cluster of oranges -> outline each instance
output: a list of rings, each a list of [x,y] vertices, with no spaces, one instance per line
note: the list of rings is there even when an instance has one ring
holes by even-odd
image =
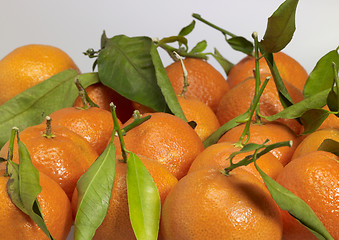
[[[183,59],[189,85],[186,92],[182,93],[184,81],[182,66],[179,61],[166,67],[166,71],[187,120],[196,122],[195,129],[180,118],[168,113],[155,112],[120,95],[110,88],[100,83],[85,88],[88,95],[99,107],[84,106],[79,97],[73,106],[55,111],[39,125],[29,127],[20,132],[20,140],[26,145],[34,165],[40,171],[40,183],[43,190],[38,197],[47,227],[56,239],[66,239],[76,215],[78,198],[76,186],[78,180],[105,149],[113,136],[117,155],[115,180],[106,217],[95,233],[94,239],[135,239],[129,216],[126,181],[126,165],[122,160],[119,138],[112,135],[114,127],[109,104],[115,102],[120,127],[128,126],[133,120],[132,115],[135,110],[139,110],[143,116],[151,116],[149,120],[130,130],[124,135],[124,143],[127,150],[137,154],[151,175],[158,189],[161,200],[161,212],[159,240],[182,239],[316,239],[314,235],[288,213],[280,208],[273,199],[253,163],[239,167],[226,174],[223,170],[231,165],[230,156],[241,149],[239,144],[246,125],[242,123],[226,132],[216,143],[204,148],[203,142],[222,125],[247,111],[255,93],[255,81],[253,77],[254,57],[247,56],[232,68],[226,79],[205,60],[190,58]],[[279,147],[258,158],[256,162],[265,173],[306,202],[310,206],[334,239],[338,239],[338,221],[339,157],[332,153],[317,150],[325,138],[339,141],[339,121],[337,117],[330,116],[317,131],[308,135],[301,135],[304,127],[295,119],[279,119],[273,122],[253,118],[246,141],[261,144],[268,138],[270,143],[293,141],[292,147]],[[39,45],[29,45],[17,49],[0,61],[1,80],[0,85],[0,104],[32,86],[63,70],[70,68],[80,71],[65,53],[55,47]],[[0,189],[2,220],[8,231],[0,233],[0,239],[47,239],[43,232],[22,212],[11,202],[6,189],[8,179],[4,162],[0,166],[2,175]],[[301,65],[286,54],[279,52],[274,55],[275,61],[286,87],[294,102],[303,100],[302,90],[308,75]],[[283,111],[274,83],[270,80],[260,99],[260,114],[268,116]],[[260,78],[266,78],[271,73],[263,58],[260,62]],[[232,164],[237,163],[251,153],[237,154],[232,160]],[[0,151],[0,157],[7,158],[9,142]],[[15,147],[13,162],[18,162],[17,145]]]

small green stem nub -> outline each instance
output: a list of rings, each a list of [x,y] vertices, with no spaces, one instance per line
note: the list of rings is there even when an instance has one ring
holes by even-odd
[[[55,136],[52,132],[51,121],[53,120],[49,117],[51,116],[46,116],[46,130],[44,134],[43,135],[44,137],[49,138],[54,138]]]

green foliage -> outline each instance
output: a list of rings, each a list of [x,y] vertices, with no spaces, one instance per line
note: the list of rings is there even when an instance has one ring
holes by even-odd
[[[106,215],[110,201],[115,176],[116,162],[115,147],[112,140],[99,157],[80,178],[77,183],[78,199],[78,206],[77,213],[74,224],[75,228],[75,239],[92,239],[95,233],[96,229],[100,226]]]
[[[66,70],[28,89],[0,106],[0,130],[2,133],[0,136],[0,148],[9,140],[9,132],[12,127],[18,127],[20,130],[41,123],[44,119],[44,117],[59,109],[72,106],[75,100],[78,95],[78,91],[74,83],[74,79],[78,77],[84,87],[86,87],[98,81],[97,75],[93,73],[79,75],[75,70]]]
[[[158,239],[158,234],[160,218],[160,198],[156,184],[154,182],[152,177],[137,155],[133,153],[130,153],[127,161],[127,189],[129,212],[131,222],[135,235],[138,240],[154,240]]]

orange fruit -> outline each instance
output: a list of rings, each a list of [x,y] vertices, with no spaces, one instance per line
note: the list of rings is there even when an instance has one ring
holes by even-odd
[[[319,127],[318,129],[333,128],[339,129],[339,117],[335,116],[337,115],[331,114],[330,114]],[[328,106],[326,105],[327,106],[323,107],[324,109],[329,110]]]
[[[337,141],[339,141],[339,129],[331,128],[324,128],[326,129],[321,129],[314,132],[306,136],[300,143],[295,150],[293,154],[292,159],[294,159],[304,155],[311,152],[317,151],[317,150],[321,144],[325,139],[331,139]]]
[[[195,98],[189,97],[178,96],[178,100],[181,107],[188,122],[189,121],[194,121],[197,125],[195,128],[195,130],[201,139],[203,141],[221,126],[215,114],[209,106],[199,100]]]
[[[308,77],[308,74],[304,67],[293,58],[283,52],[273,53],[275,63],[277,67],[281,77],[283,79],[294,85],[296,87],[301,91],[303,90],[306,81]],[[240,61],[235,65],[231,69],[227,77],[227,80],[231,88],[232,88],[244,80],[250,77],[253,77],[253,69],[255,69],[255,58],[252,56],[246,56]],[[265,59],[261,58],[259,61],[259,69],[260,73],[265,73],[269,74],[271,73]]]
[[[100,154],[104,151],[112,135],[113,127],[114,126],[111,112],[100,108],[94,107],[90,107],[87,109],[81,109],[74,107],[69,107],[67,108],[60,109],[50,114],[54,126],[62,126],[67,128],[78,134],[87,140],[94,149]]]
[[[273,123],[258,124],[252,123],[250,126],[250,137],[248,143],[253,143],[262,144],[267,138],[270,141],[266,144],[271,144],[284,141],[288,141],[292,140],[293,142],[292,147],[281,147],[271,150],[272,154],[279,159],[283,166],[284,166],[290,161],[294,151],[299,143],[299,139],[294,132],[289,129],[289,128],[282,124],[271,122]],[[240,124],[225,133],[219,140],[219,142],[228,141],[235,142],[239,141],[241,135],[244,129],[245,124]]]
[[[38,196],[37,196],[46,225],[49,231],[54,238],[60,240],[65,240],[69,233],[73,223],[72,218],[71,205],[70,201],[65,193],[59,185],[45,174],[40,173],[40,183],[42,190]],[[5,228],[0,233],[0,239],[13,240],[21,239],[30,240],[45,240],[49,239],[31,218],[16,207],[9,197],[7,190],[7,183],[10,178],[4,176],[5,171],[1,171],[0,184],[0,199],[1,203],[0,212],[1,216],[0,223]]]
[[[339,197],[338,193],[339,185],[339,157],[331,153],[322,151],[316,151],[299,157],[292,160],[277,177],[277,182],[289,190],[308,204],[334,239],[339,239],[338,224],[338,215]],[[287,214],[283,214],[284,230],[284,236],[287,239],[312,239],[313,235],[304,227],[300,226],[301,224]]]
[[[130,222],[128,205],[127,192],[126,179],[127,165],[119,160],[122,157],[117,155],[115,179],[108,210],[105,218],[102,223],[98,228],[93,239],[103,239],[107,240],[112,239],[117,240],[136,239]],[[177,182],[177,180],[163,165],[158,162],[140,155],[138,156],[145,166],[151,175],[158,189],[161,201],[163,203],[169,192]],[[76,206],[77,198],[77,194],[76,192],[72,201],[72,206]]]
[[[240,115],[248,110],[254,97],[255,91],[255,78],[249,78],[231,89],[221,98],[216,114],[218,118],[221,125]],[[284,108],[280,102],[278,93],[273,79],[270,79],[259,101],[260,113],[265,116],[273,115],[283,110]],[[303,100],[302,92],[291,84],[287,82],[285,82],[286,87],[294,103],[296,103]],[[283,123],[292,129],[295,133],[299,134],[300,132],[301,126],[296,120],[292,119],[279,119],[275,121]],[[265,75],[261,75],[262,83],[265,78]],[[265,121],[264,119],[261,120]]]
[[[45,123],[29,127],[20,132],[20,139],[26,146],[30,154],[34,166],[41,172],[45,174],[58,183],[66,193],[69,198],[71,198],[78,179],[98,157],[97,152],[91,147],[87,141],[77,134],[62,126],[52,126],[52,133],[55,137],[45,137],[46,127]],[[7,158],[9,141],[7,142],[1,150],[0,157]],[[15,140],[14,147],[14,152],[13,161],[18,163],[17,144]]]
[[[127,150],[153,159],[165,165],[173,175],[179,179],[185,175],[194,159],[204,148],[202,141],[196,132],[185,121],[180,118],[170,114],[161,112],[144,114],[143,116],[152,116],[147,121],[127,132],[124,138],[125,145]],[[117,154],[121,154],[121,151],[119,139],[115,137],[114,142]],[[134,119],[129,119],[122,127],[128,125]]]
[[[214,111],[216,111],[219,102],[221,98],[229,89],[228,84],[225,79],[220,72],[219,72],[211,65],[208,62],[201,59],[191,58],[185,58],[183,62],[189,76],[187,77],[189,85],[186,92],[186,96],[191,97],[196,97],[210,107]],[[178,61],[173,63],[166,67],[166,71],[169,78],[176,94],[181,94],[184,84],[184,80],[182,66],[180,61]]]
[[[113,102],[116,107],[116,113],[119,120],[125,122],[132,116],[134,109],[132,102],[128,99],[124,97],[109,87],[104,85],[100,82],[95,84],[88,86],[85,90],[92,101],[97,104],[101,108],[110,111],[110,103]],[[73,107],[83,107],[83,105],[80,97],[77,97],[74,103]]]
[[[79,70],[78,68],[71,58],[63,51],[57,47],[38,44],[31,44],[16,48],[2,59],[0,62],[0,73],[1,77],[0,84],[0,105],[4,103],[13,97],[27,89],[41,82],[62,71],[69,69]]]
[[[230,142],[221,142],[212,145],[208,147],[196,157],[191,166],[188,173],[204,168],[215,168],[222,169],[226,168],[230,166],[230,159],[228,159],[233,152],[241,151],[241,148],[234,146],[234,143]],[[273,154],[269,152],[256,160],[257,163],[261,170],[262,170],[268,175],[272,178],[275,179],[283,168],[282,164],[280,162]],[[263,182],[263,181],[259,173],[256,169],[253,163],[240,167],[250,172]],[[236,163],[243,159],[247,156],[253,154],[253,152],[249,152],[245,153],[241,153],[235,156],[231,162]]]
[[[257,179],[254,175],[240,168],[235,169],[227,176],[223,175],[219,170],[212,168],[206,168],[188,174],[179,181],[168,195],[162,209],[160,234],[163,240],[184,239],[204,240],[209,239],[281,239],[282,235],[282,224],[279,208],[270,195],[264,184]]]

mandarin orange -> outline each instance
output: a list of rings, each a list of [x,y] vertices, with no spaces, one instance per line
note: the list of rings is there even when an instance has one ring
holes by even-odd
[[[124,138],[125,145],[127,150],[150,158],[160,162],[168,168],[171,173],[179,179],[185,175],[194,159],[204,148],[203,144],[199,136],[189,124],[180,118],[170,114],[161,112],[144,114],[143,116],[152,116],[147,121],[127,132]],[[120,142],[117,136],[114,140],[117,154],[121,154]],[[123,127],[131,123],[134,119],[131,119],[121,126]]]
[[[242,150],[238,147],[235,147],[233,142],[221,142],[212,145],[208,147],[196,157],[191,166],[188,173],[201,169],[214,167],[215,168],[222,169],[226,168],[230,166],[230,159],[228,159],[232,153]],[[257,159],[257,163],[261,170],[262,170],[269,176],[274,179],[278,176],[278,174],[282,171],[283,167],[279,160],[270,152]],[[261,176],[255,167],[254,163],[250,163],[250,164],[240,167],[250,172],[263,182]],[[241,153],[235,156],[232,161],[234,164],[245,158],[245,157],[250,155],[254,152],[248,152],[246,153]]]
[[[197,125],[195,128],[195,130],[201,139],[203,141],[221,126],[215,114],[209,106],[199,100],[195,98],[183,96],[178,96],[178,100],[181,107],[188,122],[189,121],[194,121]]]
[[[281,78],[289,82],[296,87],[301,91],[302,91],[306,81],[308,77],[308,74],[304,67],[293,58],[283,52],[273,53],[275,63],[281,76]],[[227,80],[231,88],[248,78],[253,77],[253,70],[255,67],[255,58],[252,56],[246,56],[240,61],[235,65],[231,69],[227,77]],[[259,69],[260,73],[264,73],[271,74],[270,70],[264,58],[259,59]]]
[[[248,110],[254,97],[255,91],[255,78],[249,78],[231,89],[221,98],[216,114],[219,120],[220,124],[224,124],[234,118],[240,115]],[[270,79],[264,90],[264,91],[260,98],[259,103],[259,107],[261,115],[268,116],[276,114],[284,109],[280,101],[278,93],[273,79]],[[285,82],[286,87],[294,103],[296,103],[304,99],[301,91],[289,83]],[[301,126],[296,120],[292,119],[284,119],[283,118],[275,120],[286,125],[290,128],[297,134],[299,134],[301,130]],[[263,77],[266,75],[260,75]]]
[[[41,124],[25,128],[20,134],[20,139],[26,146],[30,154],[34,166],[41,172],[45,174],[58,183],[70,199],[71,197],[77,182],[80,177],[98,157],[97,153],[84,138],[64,127],[60,126],[53,126],[52,129],[51,134],[46,136],[46,124]],[[0,156],[6,159],[8,150],[9,142],[7,142],[1,150]],[[14,152],[13,161],[18,163],[17,144],[15,140],[14,147]]]
[[[37,197],[47,227],[52,236],[56,239],[61,240],[66,240],[73,224],[72,217],[71,204],[69,199],[61,187],[53,180],[43,173],[40,173],[40,183],[42,190]],[[0,184],[0,199],[1,203],[0,212],[1,216],[0,221],[1,226],[7,226],[0,233],[0,239],[13,240],[21,239],[30,240],[45,240],[49,239],[33,220],[26,214],[16,207],[9,197],[7,190],[7,184],[9,177],[4,177],[4,171],[1,171]]]
[[[27,89],[49,78],[58,73],[67,69],[73,69],[80,72],[78,68],[71,58],[63,51],[56,47],[47,45],[35,44],[31,44],[16,48],[1,60],[0,61],[0,73],[1,77],[0,84],[0,105],[4,103],[13,97]]]
[[[130,239],[128,240],[136,239],[130,222],[129,213],[127,193],[126,176],[127,168],[127,164],[120,161],[122,159],[121,155],[117,155],[115,179],[108,210],[105,218],[97,230],[93,239],[103,239],[107,240],[112,239],[117,240],[121,240]],[[168,194],[178,181],[163,165],[158,162],[143,156],[139,155],[138,156],[151,175],[158,189],[161,201],[163,203]],[[77,193],[76,191],[72,200],[72,206],[76,208],[77,197]],[[73,207],[73,211],[77,211]]]
[[[281,239],[282,235],[282,223],[279,208],[270,195],[264,184],[257,179],[254,175],[240,168],[236,168],[227,176],[223,175],[218,169],[210,168],[199,170],[188,174],[179,181],[168,195],[165,201],[162,209],[160,235],[162,240],[183,239],[201,240],[212,239]]]
[[[190,97],[196,97],[210,107],[214,111],[216,111],[219,102],[221,98],[229,89],[228,83],[220,72],[216,70],[213,66],[206,61],[201,59],[191,58],[183,59],[183,63],[187,71],[188,75],[187,79],[189,86],[185,94]],[[181,94],[184,84],[184,80],[182,66],[180,61],[177,61],[166,67],[166,71],[169,78],[176,94]]]
[[[250,126],[250,132],[249,143],[253,143],[262,144],[267,139],[269,139],[268,145],[269,144],[285,141],[289,141],[292,140],[293,142],[291,147],[281,147],[271,150],[272,154],[279,159],[284,167],[291,159],[294,152],[300,141],[296,134],[283,124],[275,123],[271,123],[260,124],[252,123]],[[236,142],[239,141],[240,137],[244,130],[246,124],[240,124],[225,133],[219,140],[219,142],[228,141]]]
[[[339,239],[338,224],[338,215],[339,197],[338,193],[339,185],[339,157],[329,152],[319,151],[315,151],[294,159],[290,163],[286,165],[282,172],[277,177],[276,181],[303,200],[309,205],[334,239]],[[297,221],[288,214],[283,214],[284,230],[284,237],[287,239],[310,239],[314,238],[311,232],[310,232]]]

